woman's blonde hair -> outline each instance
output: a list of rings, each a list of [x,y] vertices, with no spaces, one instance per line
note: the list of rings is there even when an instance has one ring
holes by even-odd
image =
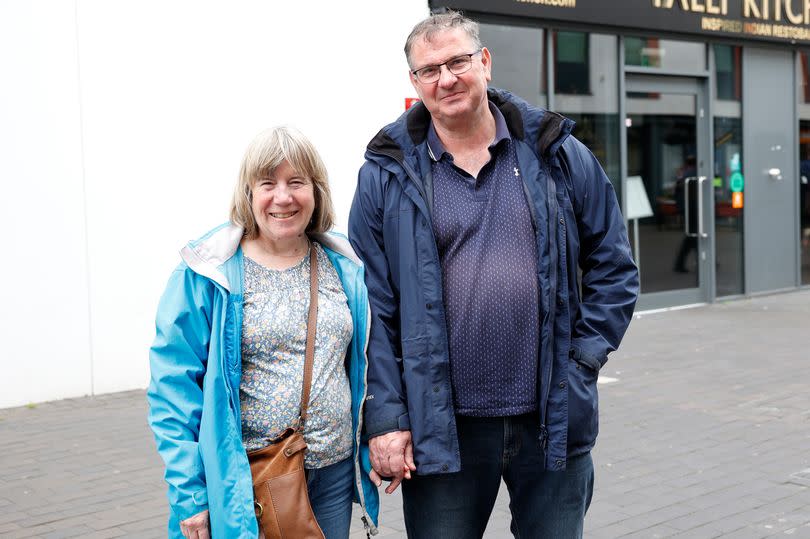
[[[285,160],[300,174],[304,175],[312,181],[314,189],[315,206],[312,218],[306,229],[306,233],[322,233],[328,231],[334,224],[334,212],[326,168],[319,154],[312,143],[300,131],[288,126],[279,126],[264,131],[257,135],[245,151],[230,208],[230,221],[245,228],[245,236],[251,239],[258,236],[258,227],[252,211],[252,190],[259,178],[268,176]]]

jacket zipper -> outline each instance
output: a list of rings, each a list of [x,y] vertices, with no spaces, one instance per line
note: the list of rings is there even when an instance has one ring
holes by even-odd
[[[553,222],[553,226],[549,233],[549,251],[555,250],[555,256],[551,257],[549,268],[549,284],[550,288],[549,301],[549,343],[550,357],[547,362],[547,382],[543,397],[543,406],[541,418],[540,435],[542,446],[547,462],[548,458],[548,432],[546,423],[548,408],[548,400],[550,392],[555,358],[555,337],[557,288],[557,270],[559,254],[552,246],[557,244],[558,226],[557,222],[559,215],[556,193],[556,185],[545,161],[541,156],[540,160],[541,166],[547,177],[547,194],[550,203],[549,214],[549,222]],[[548,461],[545,469],[549,468]],[[553,230],[553,238],[551,233]]]
[[[360,448],[363,419],[364,404],[367,396],[368,347],[370,332],[370,309],[367,305],[366,310],[365,338],[363,351],[364,361],[363,386],[362,397],[359,405],[358,416],[358,425],[355,433],[355,443],[357,448],[354,458],[354,466],[355,480],[357,487],[359,500],[363,513],[361,517],[366,535],[368,539],[372,535],[377,535],[378,531],[376,527],[369,520],[366,509],[365,496],[362,481],[360,463]]]
[[[550,329],[549,337],[551,356],[547,361],[547,368],[540,381],[546,380],[546,387],[541,396],[540,408],[541,412],[540,423],[540,431],[538,439],[545,456],[547,459],[548,437],[548,431],[546,423],[549,397],[551,385],[551,377],[553,373],[554,353],[554,333],[556,302],[556,273],[557,257],[553,257],[549,266],[549,278],[551,290],[549,296],[549,308],[548,312]],[[538,161],[541,169],[546,175],[550,188],[546,190],[550,201],[554,200],[552,206],[556,209],[556,186],[552,184],[553,180],[544,161],[541,157]],[[549,222],[553,218],[555,223],[554,230],[556,234],[557,211],[553,212],[549,211]],[[532,202],[526,201],[535,220],[535,226],[538,226]],[[552,238],[549,230],[549,244],[556,240],[556,236]],[[518,151],[518,162],[520,162]],[[524,190],[526,188],[524,179]],[[555,276],[552,278],[552,271]]]

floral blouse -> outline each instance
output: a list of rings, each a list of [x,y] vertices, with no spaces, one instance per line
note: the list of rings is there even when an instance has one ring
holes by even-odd
[[[263,447],[293,424],[299,415],[302,390],[309,302],[310,259],[308,254],[294,267],[281,271],[267,268],[244,256],[244,298],[242,332],[242,372],[240,390],[243,441],[248,451]],[[345,366],[345,358],[353,333],[352,319],[340,279],[324,251],[317,243],[313,243],[318,261],[319,289],[315,353],[307,421],[304,430],[304,438],[308,446],[305,456],[305,467],[309,469],[321,468],[341,461],[352,455],[351,393]]]

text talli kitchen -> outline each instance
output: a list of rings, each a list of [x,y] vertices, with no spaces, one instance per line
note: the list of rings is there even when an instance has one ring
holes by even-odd
[[[746,18],[767,21],[782,21],[794,24],[810,24],[810,0],[742,0],[742,15]],[[654,7],[664,9],[679,9],[690,12],[720,15],[728,15],[728,0],[651,0]]]

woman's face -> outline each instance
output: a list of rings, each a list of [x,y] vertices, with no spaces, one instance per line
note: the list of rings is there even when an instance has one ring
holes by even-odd
[[[252,195],[252,212],[258,226],[260,237],[274,241],[290,240],[303,235],[312,217],[315,207],[314,185],[312,181],[298,172],[285,160],[267,176],[259,177],[253,186]]]

